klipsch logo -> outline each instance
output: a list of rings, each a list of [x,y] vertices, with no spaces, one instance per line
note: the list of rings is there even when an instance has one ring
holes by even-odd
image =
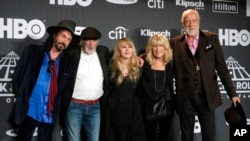
[[[213,12],[228,13],[238,13],[238,2],[236,1],[226,1],[218,0],[214,0],[213,3]]]
[[[204,10],[204,2],[200,1],[202,0],[197,1],[187,0],[176,0],[176,6],[182,6],[186,8],[193,8],[197,10]]]
[[[154,31],[150,29],[141,29],[140,32],[140,36],[150,37],[154,35],[159,33],[160,34],[164,35],[168,38],[172,37],[171,36],[171,35],[170,31],[166,30],[162,31]]]
[[[128,4],[132,4],[137,3],[138,0],[105,0],[108,2],[116,4],[124,4],[124,5]]]

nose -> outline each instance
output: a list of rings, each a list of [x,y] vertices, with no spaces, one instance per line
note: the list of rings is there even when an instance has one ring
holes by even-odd
[[[63,43],[67,45],[71,42],[72,39],[70,38],[64,38]]]
[[[191,20],[190,22],[190,26],[193,26],[194,25],[194,21]]]

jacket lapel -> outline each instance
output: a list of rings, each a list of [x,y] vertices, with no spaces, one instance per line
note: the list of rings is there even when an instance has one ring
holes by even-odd
[[[185,40],[185,35],[183,35],[180,40],[181,42],[180,41],[179,52],[177,52],[181,54],[178,56],[182,57],[180,59],[183,61],[181,62],[185,62],[182,64],[187,64],[185,63],[186,61],[187,57],[186,59],[187,55],[186,51],[187,47],[187,44]],[[187,65],[186,67],[188,67]]]
[[[103,73],[103,76],[106,77],[106,74],[105,76],[107,69],[105,57],[103,52],[102,54],[102,49],[101,51],[100,47],[97,47],[96,51],[101,65]]]

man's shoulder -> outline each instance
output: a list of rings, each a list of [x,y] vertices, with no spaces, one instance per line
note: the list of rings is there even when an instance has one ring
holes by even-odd
[[[44,50],[44,45],[40,44],[31,44],[27,46],[24,48],[24,51],[31,51],[40,50]]]
[[[101,50],[108,50],[110,49],[106,46],[102,45],[98,45],[97,48]]]
[[[102,45],[98,45],[96,50],[97,52],[101,52],[107,54],[105,53],[109,53],[109,48],[106,46]]]
[[[180,34],[178,35],[177,35],[171,38],[170,41],[181,40],[184,36],[184,34]]]
[[[208,31],[201,31],[200,34],[204,36],[211,37],[217,36],[218,35],[214,32]]]

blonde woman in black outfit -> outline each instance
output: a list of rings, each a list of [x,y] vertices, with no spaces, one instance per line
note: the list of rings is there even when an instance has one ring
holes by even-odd
[[[115,46],[110,69],[110,96],[107,111],[106,134],[105,141],[145,141],[144,128],[142,118],[142,114],[139,100],[138,100],[136,92],[137,88],[137,84],[140,76],[140,69],[138,66],[137,59],[138,61],[136,50],[133,41],[129,38],[123,38],[118,40]]]
[[[145,116],[145,123],[147,139],[149,141],[170,141],[170,134],[169,136],[172,121],[174,113],[173,82],[173,78],[172,55],[172,51],[170,47],[168,39],[164,35],[160,34],[156,34],[150,38],[147,45],[146,50],[145,62],[143,66],[142,80],[142,84],[143,94],[142,92],[143,103],[144,103],[142,108],[145,109],[145,104],[149,101],[154,101],[159,99],[162,97],[166,97],[167,101],[167,107],[166,105],[168,116],[163,117],[155,119],[147,120]]]

